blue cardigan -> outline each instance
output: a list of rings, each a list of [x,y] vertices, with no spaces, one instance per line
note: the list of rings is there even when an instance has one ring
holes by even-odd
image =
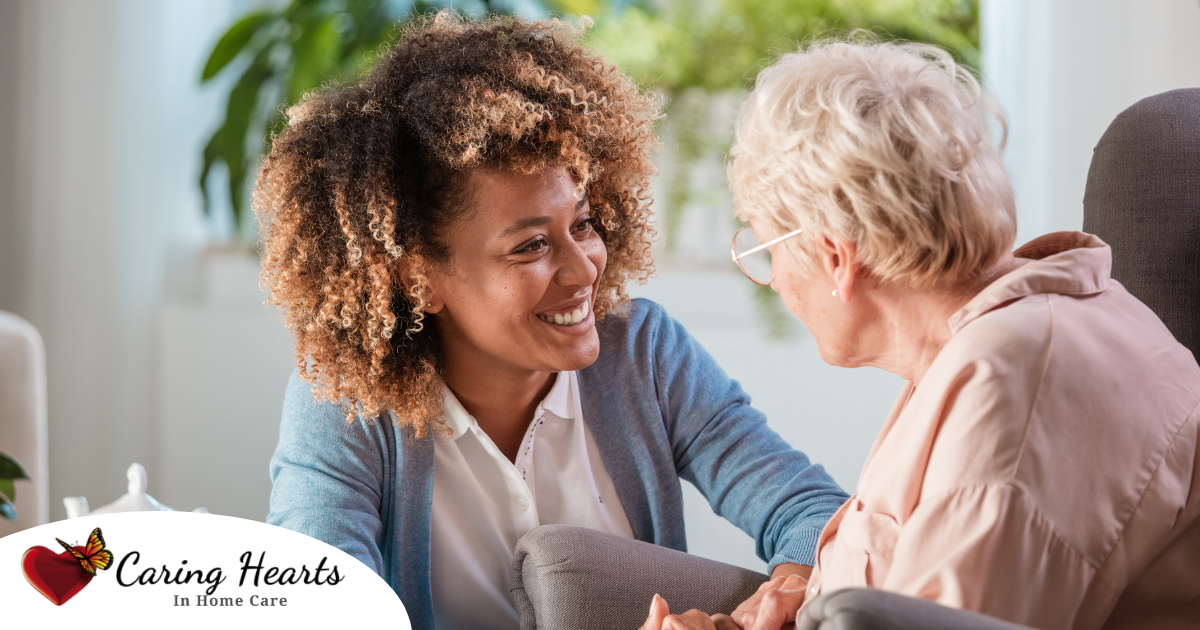
[[[813,565],[819,531],[848,496],[819,465],[814,465],[767,426],[765,416],[750,406],[749,396],[723,372],[706,351],[656,303],[635,299],[628,310],[597,322],[601,348],[597,362],[578,372],[584,416],[637,539],[686,552],[680,477],[689,481],[707,498],[713,510],[756,539],[756,553],[772,567],[785,561]],[[418,439],[387,420],[347,422],[338,405],[314,402],[308,385],[293,374],[286,393],[278,446],[269,466],[273,485],[267,522],[323,540],[367,564],[386,580],[401,598],[416,630],[434,627],[434,615],[430,579],[430,538],[434,459],[433,435]]]

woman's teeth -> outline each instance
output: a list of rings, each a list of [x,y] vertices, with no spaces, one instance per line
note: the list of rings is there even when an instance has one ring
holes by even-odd
[[[588,316],[589,310],[589,303],[586,301],[570,312],[564,313],[557,313],[552,316],[539,314],[538,317],[544,321],[560,325],[570,326],[575,325],[583,321]]]

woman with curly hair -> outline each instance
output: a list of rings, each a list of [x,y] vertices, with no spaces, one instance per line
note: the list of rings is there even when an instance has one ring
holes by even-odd
[[[508,571],[517,539],[544,523],[583,526],[682,550],[685,544],[680,477],[696,485],[715,510],[755,538],[759,555],[778,573],[810,571],[818,534],[846,496],[827,474],[771,431],[740,388],[680,326],[652,302],[628,299],[624,285],[652,273],[650,209],[657,104],[623,75],[579,46],[576,31],[558,22],[468,21],[444,12],[415,21],[364,79],[309,95],[289,111],[290,121],[264,162],[255,201],[264,237],[263,279],[295,337],[298,369],[287,390],[278,446],[270,466],[273,485],[268,522],[324,540],[365,562],[393,586],[417,627],[517,627],[517,614],[508,597]]]

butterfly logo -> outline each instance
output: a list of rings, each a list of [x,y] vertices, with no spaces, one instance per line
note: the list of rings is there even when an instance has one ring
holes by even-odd
[[[98,526],[93,531],[88,538],[87,544],[82,552],[60,539],[56,538],[57,542],[72,556],[79,561],[83,568],[94,577],[97,570],[107,570],[111,566],[113,558],[112,552],[106,549],[101,530]]]
[[[96,571],[110,569],[113,559],[113,553],[105,548],[105,542],[100,529],[95,527],[84,546],[73,546],[60,539],[55,539],[66,550],[59,554],[41,545],[27,550],[22,558],[22,568],[30,585],[54,604],[60,606],[80,592],[96,575]]]

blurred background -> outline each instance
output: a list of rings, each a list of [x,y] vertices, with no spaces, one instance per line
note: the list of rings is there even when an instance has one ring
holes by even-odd
[[[296,361],[279,314],[262,306],[249,192],[264,140],[280,123],[279,108],[312,88],[362,69],[410,14],[450,6],[475,16],[490,11],[533,17],[595,18],[588,44],[665,99],[664,141],[656,190],[658,276],[632,292],[662,302],[751,394],[776,430],[852,491],[864,459],[902,382],[881,370],[831,368],[821,361],[810,337],[770,291],[757,290],[728,260],[728,243],[735,228],[723,171],[736,108],[755,73],[770,59],[813,37],[865,27],[880,35],[936,43],[976,70],[1007,111],[1011,127],[1006,160],[1018,195],[1019,243],[1050,231],[1081,229],[1083,187],[1093,145],[1116,114],[1141,98],[1174,88],[1200,86],[1200,4],[1195,0],[484,0],[448,2],[392,0],[0,0],[0,307],[31,322],[44,338],[47,379],[50,520],[65,518],[62,497],[83,495],[98,507],[125,492],[125,468],[140,461],[149,473],[149,493],[169,506],[263,520],[271,487],[266,466],[274,447],[284,387]],[[712,514],[703,498],[684,483],[689,547],[693,553],[761,570],[751,539]],[[14,524],[0,519],[0,536],[13,531]]]

